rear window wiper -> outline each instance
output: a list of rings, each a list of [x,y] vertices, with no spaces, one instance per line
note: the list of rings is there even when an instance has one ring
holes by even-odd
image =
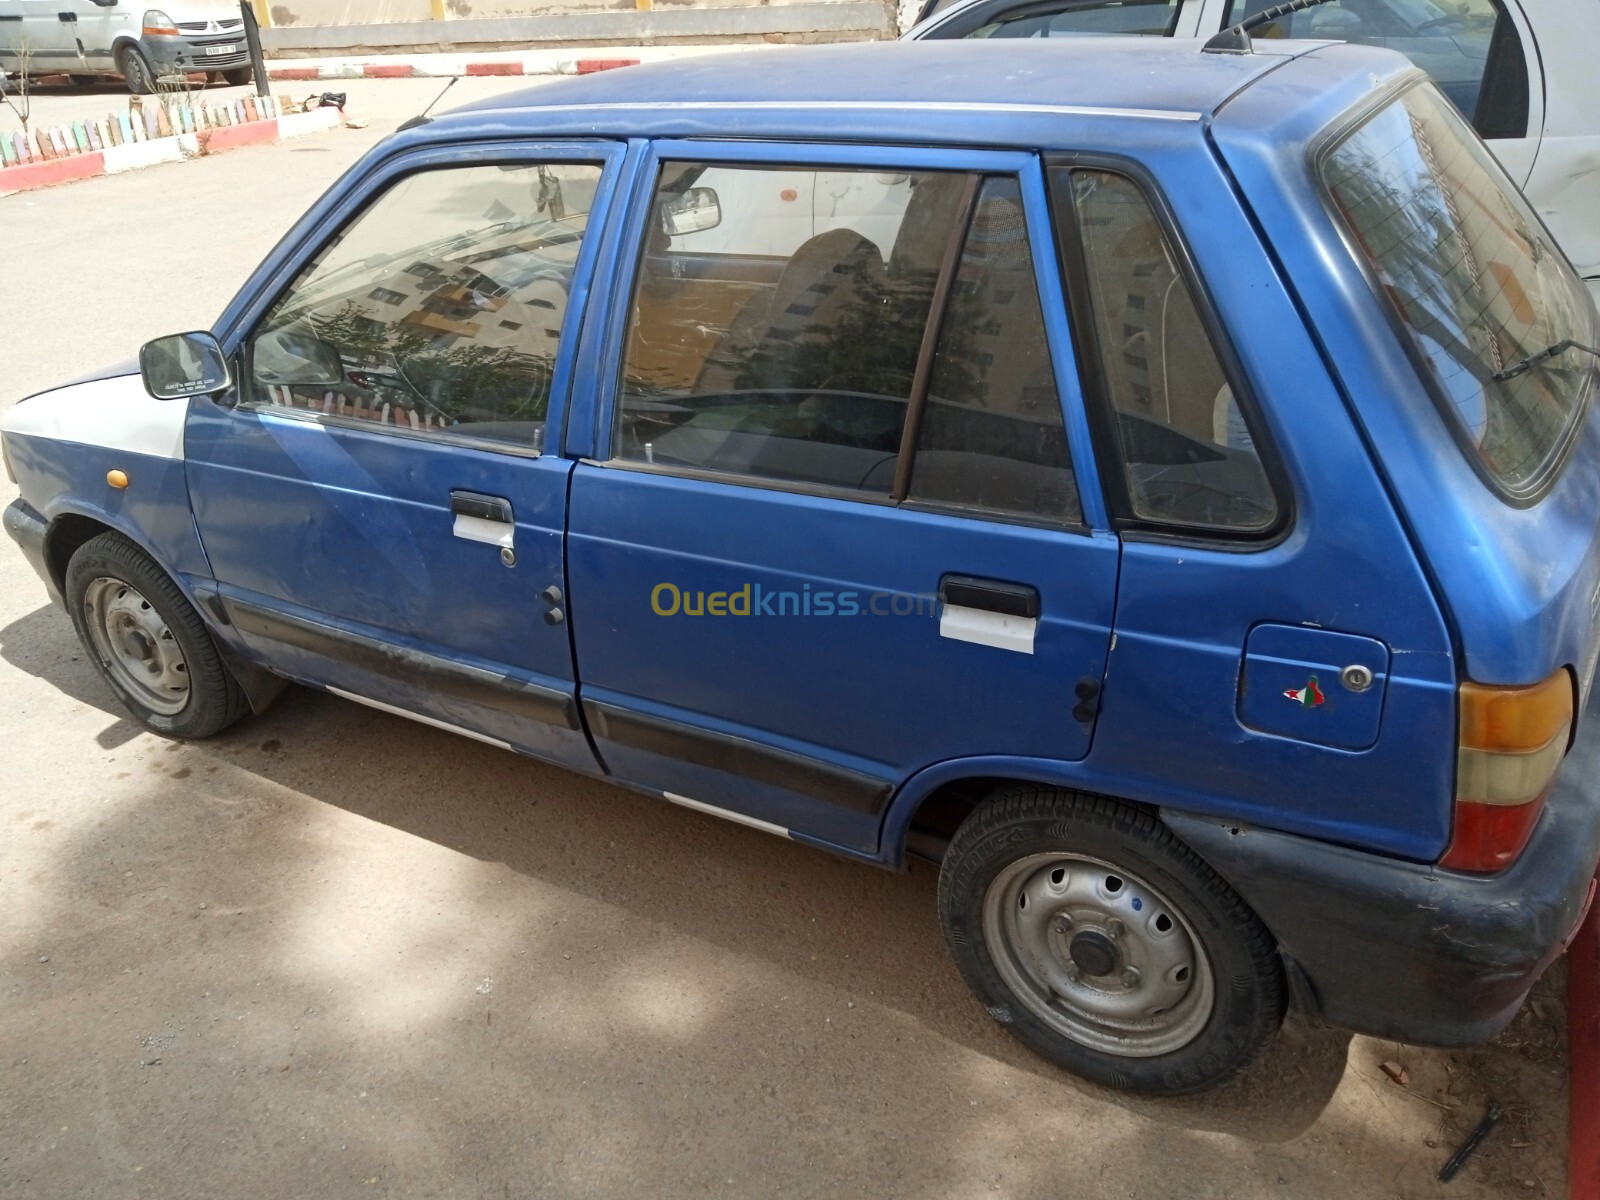
[[[1493,374],[1492,379],[1498,382],[1511,379],[1527,371],[1543,360],[1555,357],[1571,349],[1576,349],[1600,359],[1600,351],[1569,338],[1554,344],[1541,351],[1528,356]]]

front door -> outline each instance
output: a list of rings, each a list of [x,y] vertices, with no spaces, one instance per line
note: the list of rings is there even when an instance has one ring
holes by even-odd
[[[317,250],[241,341],[239,404],[231,409],[200,400],[193,408],[185,443],[194,513],[227,619],[262,659],[283,672],[350,697],[572,765],[594,767],[577,713],[562,564],[569,463],[547,448],[571,381],[567,364],[609,184],[606,147],[552,147],[405,172],[359,197],[362,209]]]
[[[623,359],[605,441],[573,474],[568,553],[583,707],[599,752],[612,774],[677,800],[871,855],[892,790],[921,767],[956,757],[992,755],[1073,760],[1087,754],[1108,647],[1118,558],[1117,541],[1086,518],[1076,479],[1087,473],[1076,379],[1065,340],[1036,163],[1023,154],[744,147],[684,143],[659,147],[641,207],[633,293],[613,334]]]

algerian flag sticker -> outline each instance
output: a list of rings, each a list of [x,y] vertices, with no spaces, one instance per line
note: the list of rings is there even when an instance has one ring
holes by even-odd
[[[1287,698],[1298,703],[1307,708],[1319,707],[1325,703],[1325,697],[1318,685],[1317,676],[1311,676],[1303,687],[1295,689],[1288,689],[1282,694]]]

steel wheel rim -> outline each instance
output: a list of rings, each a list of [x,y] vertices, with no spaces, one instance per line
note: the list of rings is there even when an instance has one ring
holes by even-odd
[[[1057,1032],[1090,1049],[1119,1056],[1145,1058],[1174,1052],[1196,1039],[1215,1009],[1214,979],[1203,946],[1185,917],[1159,891],[1126,870],[1089,856],[1060,852],[1031,855],[1008,865],[985,892],[982,915],[985,938],[1001,976],[1022,1005]]]
[[[135,587],[120,579],[100,577],[89,582],[83,596],[85,622],[98,659],[109,675],[141,704],[159,715],[176,715],[188,704],[190,687],[186,661],[175,636],[154,607]]]
[[[141,55],[133,50],[124,57],[123,72],[125,79],[137,89],[141,89],[140,94],[150,94],[154,92],[155,79],[153,70],[147,67]]]

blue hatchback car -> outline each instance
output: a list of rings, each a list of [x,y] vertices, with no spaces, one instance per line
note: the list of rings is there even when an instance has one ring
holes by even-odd
[[[414,121],[355,166],[290,232],[209,331],[156,340],[132,367],[26,399],[4,417],[4,456],[21,495],[4,517],[115,693],[153,731],[183,739],[217,734],[296,681],[872,864],[940,860],[939,916],[957,964],[994,1018],[1055,1063],[1113,1086],[1172,1094],[1205,1089],[1248,1067],[1293,1003],[1324,1022],[1386,1037],[1453,1046],[1493,1035],[1581,921],[1600,849],[1600,732],[1582,719],[1600,648],[1600,437],[1596,310],[1570,265],[1469,127],[1422,73],[1387,50],[1239,38],[1231,53],[1124,38],[1074,45],[927,43],[765,52],[614,72]]]

